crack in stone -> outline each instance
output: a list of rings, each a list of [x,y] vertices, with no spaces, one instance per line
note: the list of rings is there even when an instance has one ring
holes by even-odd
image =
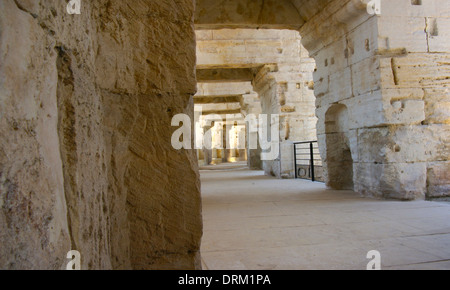
[[[19,10],[20,10],[27,13],[28,14],[30,14],[35,20],[38,16],[39,15],[32,13],[22,6],[18,1],[19,0],[13,0]]]

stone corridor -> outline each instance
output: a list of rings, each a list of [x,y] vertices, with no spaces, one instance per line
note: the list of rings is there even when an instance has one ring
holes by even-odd
[[[262,171],[250,171],[237,164],[234,169],[229,165],[212,166],[201,171],[203,202],[204,235],[201,249],[203,268],[211,270],[301,270],[307,269],[332,270],[365,270],[369,261],[366,256],[369,251],[376,250],[381,253],[381,264],[383,270],[450,269],[450,203],[421,201],[406,202],[378,200],[360,197],[356,192],[327,190],[323,184],[300,180],[280,180],[264,175]]]
[[[450,0],[117,0],[0,0],[0,270],[66,270],[72,252],[79,253],[78,267],[83,270],[194,270],[224,268],[289,269],[324,268],[365,269],[367,251],[380,250],[383,269],[416,268],[449,269],[449,204],[425,200],[450,198]],[[319,161],[326,186],[294,180],[297,155],[294,142],[317,141],[320,157],[309,159],[311,169]],[[207,170],[212,163],[243,161],[254,171]],[[79,3],[79,13],[70,12]]]

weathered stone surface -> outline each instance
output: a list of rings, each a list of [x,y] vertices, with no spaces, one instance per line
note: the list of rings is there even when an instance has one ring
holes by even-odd
[[[327,112],[338,103],[348,108],[348,128],[345,142],[352,155],[355,190],[366,195],[391,198],[408,199],[430,197],[434,195],[448,195],[446,188],[447,181],[439,180],[434,176],[446,177],[440,173],[435,174],[431,167],[444,168],[449,150],[445,144],[448,137],[447,127],[448,119],[448,41],[444,40],[441,25],[446,23],[449,5],[446,1],[412,3],[411,1],[381,1],[381,15],[373,17],[351,4],[358,1],[350,1],[340,8],[331,4],[313,20],[308,22],[300,29],[303,44],[316,60],[317,70],[314,75],[314,85],[317,109],[319,142],[326,167],[330,171],[340,160],[330,161],[338,150],[333,143],[332,131],[327,130]],[[342,11],[355,11],[353,16],[342,17]],[[334,175],[325,172],[329,182],[333,183]],[[319,30],[321,38],[313,39]],[[336,29],[328,29],[334,25]]]
[[[358,163],[354,165],[354,172],[355,190],[365,196],[375,197],[388,199],[411,200],[425,198],[426,186],[426,175],[427,167],[426,163],[389,163],[385,164],[367,163]]]
[[[427,168],[427,196],[432,199],[442,197],[447,197],[450,191],[450,187],[448,181],[450,178],[450,163],[448,160],[444,162],[432,162],[428,163]]]
[[[67,15],[65,0],[1,0],[0,8],[0,269],[63,269],[67,263],[66,252],[74,249],[82,252],[82,269],[200,269],[199,247],[202,231],[199,176],[196,151],[173,150],[170,143],[172,116],[179,113],[194,114],[196,53],[194,18],[199,29],[230,28],[298,29],[302,37],[288,38],[289,30],[275,37],[263,30],[253,32],[260,40],[249,40],[243,31],[202,31],[197,34],[198,48],[206,56],[198,69],[237,68],[255,71],[253,84],[260,95],[262,113],[281,113],[281,157],[264,168],[270,174],[286,176],[292,141],[301,137],[294,129],[314,132],[314,88],[316,100],[317,132],[328,185],[337,188],[353,188],[363,195],[404,200],[449,196],[449,49],[448,32],[450,5],[448,0],[421,1],[399,0],[381,0],[382,14],[374,16],[367,13],[366,0],[198,1],[187,0],[137,1],[102,0],[84,1],[81,15]],[[246,111],[250,113],[255,102],[252,84],[246,83],[243,91],[228,84],[210,94],[207,86],[199,85],[199,91],[205,96],[240,95]],[[208,40],[222,45],[209,46]],[[296,61],[309,56],[307,61]]]
[[[0,161],[0,244],[0,267],[7,269],[63,269],[67,263],[66,254],[70,249],[81,251],[83,269],[192,269],[200,267],[199,252],[201,225],[200,187],[195,151],[175,151],[171,146],[170,120],[173,115],[179,113],[193,114],[192,96],[195,92],[195,40],[192,19],[194,8],[192,1],[137,1],[131,6],[122,1],[83,1],[82,15],[67,15],[65,1],[38,1],[6,0],[0,2],[1,57],[0,78],[0,134],[1,138]]]
[[[306,22],[298,23],[304,46],[315,60],[314,85],[316,99],[317,131],[321,146],[322,155],[326,158],[336,153],[331,141],[325,135],[334,133],[326,130],[326,113],[336,104],[345,105],[348,111],[348,128],[345,133],[347,146],[355,166],[359,162],[396,163],[407,163],[439,162],[448,160],[441,153],[448,149],[442,145],[447,135],[445,126],[430,126],[448,124],[449,109],[448,70],[448,41],[444,38],[448,33],[441,28],[446,26],[450,6],[447,1],[412,2],[407,0],[395,1],[381,1],[381,15],[374,16],[367,13],[366,1],[325,1],[306,10],[304,1],[292,1],[292,5],[299,8],[298,12]],[[282,61],[289,57],[289,63],[296,63],[290,49],[279,49],[285,39],[270,38],[270,33],[259,37],[268,44],[262,49],[252,49],[252,43],[246,40],[243,32],[221,32],[203,30],[196,33],[200,36],[200,64],[207,66],[221,61],[230,65],[250,63],[270,63],[263,57],[270,51],[284,59],[275,59],[276,67],[265,66],[254,78],[255,89],[260,95],[264,113],[275,113],[282,112],[281,137],[292,140],[301,125],[309,120],[307,115],[297,116],[286,115],[305,111],[306,102],[300,105],[298,95],[290,94],[293,80],[289,72],[298,71],[298,65],[294,69]],[[255,26],[254,16],[249,14],[253,9],[238,11],[235,1],[223,6],[216,5],[200,0],[196,17],[199,29],[236,26],[243,28]],[[274,18],[268,19],[264,13],[259,13],[259,24],[267,28],[276,28],[279,24],[292,29],[289,22],[280,22]],[[418,192],[412,195],[419,197],[426,195],[421,184]],[[267,6],[263,3],[255,3],[263,11]],[[297,82],[297,87],[310,87],[302,82]],[[377,197],[379,189],[375,186],[372,192]],[[238,18],[227,17],[237,12]],[[217,44],[213,46],[206,45],[208,41]],[[391,184],[392,191],[399,186]],[[315,10],[323,4],[324,9]],[[248,21],[241,21],[245,15]],[[327,166],[335,166],[326,161]],[[322,151],[332,150],[331,154]],[[389,179],[388,183],[397,181]]]

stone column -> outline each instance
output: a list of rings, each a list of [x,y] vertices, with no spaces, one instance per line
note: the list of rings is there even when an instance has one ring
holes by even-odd
[[[207,148],[211,147],[212,142],[212,138],[211,140],[204,140],[204,146],[202,150],[203,150],[204,160],[204,165],[211,165],[213,160],[213,150]],[[206,132],[209,130],[211,130],[212,126],[206,126],[204,127],[203,128],[204,132]],[[208,145],[208,146],[205,145],[209,144]]]
[[[346,6],[331,15],[322,10],[320,17],[330,19],[328,23],[307,23],[301,30],[303,43],[316,60],[317,68],[314,78],[317,101],[318,129],[319,141],[326,171],[327,183],[330,187],[340,188],[347,177],[333,174],[334,167],[340,162],[345,162],[349,157],[353,165],[353,182],[354,190],[364,195],[405,200],[439,197],[449,195],[450,178],[446,172],[450,172],[448,157],[449,147],[449,92],[448,67],[450,46],[444,27],[448,27],[448,14],[450,3],[446,1],[394,1],[382,0],[380,15],[369,15],[365,5]],[[336,138],[340,139],[336,149]],[[329,27],[334,27],[332,34]]]
[[[261,159],[261,149],[258,141],[256,141],[257,148],[251,148],[250,145],[250,140],[255,139],[253,140],[257,140],[258,137],[258,133],[256,132],[250,131],[249,125],[247,123],[246,127],[247,139],[246,137],[247,149],[247,161],[248,167],[252,170],[261,170],[263,169],[263,165]]]
[[[239,146],[238,144],[239,154],[239,161],[245,161],[247,160],[246,139],[246,131],[245,127],[241,126],[240,125],[239,136],[239,140],[238,138]]]
[[[252,170],[262,170],[263,168],[261,157],[261,149],[259,145],[257,128],[255,123],[255,128],[251,128],[251,125],[247,122],[245,123],[246,143],[246,155],[248,167]],[[242,101],[242,106],[247,114],[247,116],[251,114],[253,116],[257,119],[262,112],[261,103],[259,95],[255,93],[256,94],[247,94],[243,96]],[[256,148],[251,148],[250,143],[251,140],[256,140]]]
[[[364,137],[369,138],[375,134],[390,132],[384,139],[383,146],[376,149],[386,152],[383,169],[372,166],[363,166],[365,170],[377,170],[386,174],[396,173],[403,189],[401,193],[404,196],[433,198],[450,195],[450,163],[449,159],[450,145],[450,66],[450,40],[448,31],[449,23],[450,2],[443,0],[436,1],[421,1],[415,4],[403,0],[401,6],[390,1],[382,1],[382,13],[378,19],[378,49],[381,78],[381,89],[385,122],[388,126],[380,131],[365,132]],[[359,188],[365,190],[364,184],[358,183]]]
[[[224,123],[223,130],[223,151],[222,162],[225,163],[229,162],[230,152],[229,146],[230,147],[228,140],[229,140],[229,133],[227,129],[227,125],[225,124]]]
[[[280,115],[281,111],[279,99],[281,98],[280,93],[282,84],[277,82],[275,76],[278,71],[278,67],[275,65],[265,65],[258,73],[253,81],[254,90],[259,94],[261,102],[262,114],[268,115],[267,119],[269,123],[271,114],[275,114]],[[265,160],[261,162],[266,175],[275,176],[281,179],[280,164],[280,156],[279,156],[273,160]],[[268,140],[268,136],[258,136],[258,144],[261,137],[262,137]],[[269,136],[271,132],[269,128],[268,132]],[[263,124],[258,124],[259,128]]]
[[[194,111],[192,97],[196,89],[195,65],[196,61],[193,21],[194,1],[185,1],[175,4],[168,0],[135,2],[114,0],[84,1],[81,15],[67,15],[66,1],[23,1],[1,0],[0,8],[0,269],[64,269],[68,261],[66,257],[68,250],[79,250],[82,270],[97,269],[200,269],[200,243],[202,231],[200,184],[195,150],[175,150],[171,145],[173,114],[184,113],[192,116]],[[121,15],[120,29],[118,29],[117,13]]]
[[[278,158],[275,160],[263,162],[266,174],[275,176],[279,178],[294,178],[293,153],[293,148],[292,143],[296,141],[312,141],[316,140],[316,132],[315,127],[317,120],[315,116],[315,111],[314,94],[310,87],[312,73],[311,60],[305,57],[304,49],[299,44],[297,47],[297,54],[303,54],[303,63],[298,59],[297,67],[292,64],[279,64],[278,66],[268,65],[261,69],[256,76],[253,83],[255,90],[260,96],[262,109],[262,113],[267,115],[278,114],[280,118],[279,137],[279,148],[280,152]]]

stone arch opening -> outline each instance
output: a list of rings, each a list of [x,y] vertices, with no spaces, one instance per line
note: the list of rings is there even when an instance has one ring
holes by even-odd
[[[325,126],[326,136],[326,157],[324,161],[327,171],[328,176],[327,181],[327,186],[340,190],[353,190],[354,186],[353,181],[353,161],[349,133],[349,115],[347,107],[341,104],[331,105],[326,114]]]
[[[264,169],[265,173],[280,178],[294,178],[293,143],[316,140],[316,133],[315,98],[313,90],[310,85],[313,81],[313,74],[315,63],[301,44],[300,32],[292,30],[270,29],[261,30],[239,29],[203,30],[196,32],[197,38],[197,78],[199,91],[194,99],[198,104],[205,99],[218,103],[237,94],[241,96],[240,107],[244,118],[252,114],[256,119],[267,117],[266,123],[276,122],[279,128],[277,133],[272,131],[272,126],[268,123],[267,130],[268,135],[279,134],[270,139],[258,133],[258,147],[263,142],[269,142],[272,147],[264,151],[262,162],[258,157],[262,152],[258,149],[249,149],[248,155],[256,158],[249,158],[249,167],[257,169]],[[221,107],[225,110],[226,106],[222,103]]]
[[[316,103],[316,96],[320,98],[335,87],[330,88],[329,75],[345,69],[346,62],[345,58],[354,53],[354,49],[342,49],[348,52],[341,55],[335,55],[333,49],[324,51],[324,46],[329,39],[324,39],[322,35],[328,35],[330,30],[335,32],[331,42],[345,38],[348,29],[344,23],[353,16],[364,10],[365,6],[358,1],[350,0],[340,5],[331,5],[332,0],[317,1],[291,0],[276,1],[272,0],[243,1],[231,0],[214,1],[200,0],[196,2],[195,19],[195,29],[200,32],[235,29],[292,30],[299,32],[301,44],[297,53],[304,59],[308,58],[314,61],[306,65],[311,74],[311,79],[304,78],[306,74],[299,66],[297,69],[301,76],[294,81],[292,77],[285,77],[287,69],[277,67],[276,63],[259,62],[257,67],[253,68],[250,76],[255,91],[261,96],[262,114],[280,114],[280,156],[274,161],[261,162],[267,175],[273,175],[279,178],[294,178],[295,174],[293,156],[294,142],[312,141],[317,140],[317,134],[322,132],[316,130],[316,123],[322,127],[325,122],[324,116],[315,110],[321,107],[320,100]],[[286,103],[286,99],[298,93],[291,93],[296,89],[311,92],[312,98],[307,98],[308,93],[303,93],[295,100],[296,104]],[[344,87],[351,87],[350,79],[344,78],[342,82]],[[203,71],[197,76],[203,79],[210,71]],[[326,150],[326,144],[321,144],[319,139],[320,150]],[[317,17],[319,13],[328,14],[328,18]],[[330,5],[332,9],[323,13],[323,9]],[[221,72],[215,72],[214,77],[226,74]],[[201,69],[212,69],[202,64]],[[278,53],[283,54],[283,49],[278,49]],[[290,72],[297,68],[289,68]],[[245,75],[241,72],[240,77]],[[316,65],[316,61],[321,62]]]
[[[320,151],[328,152],[326,117],[327,111],[333,103],[347,104],[352,120],[352,141],[355,148],[345,156],[347,160],[354,160],[354,190],[365,195],[378,196],[386,187],[391,197],[411,199],[411,196],[422,196],[425,190],[426,162],[427,158],[411,158],[398,152],[391,155],[389,145],[396,137],[387,133],[379,146],[371,141],[370,136],[381,131],[388,131],[395,127],[398,132],[410,130],[410,125],[418,124],[427,117],[413,112],[423,111],[424,102],[411,95],[405,85],[408,78],[404,73],[405,83],[401,82],[399,73],[404,66],[398,66],[402,59],[413,59],[408,53],[419,50],[423,53],[428,53],[403,41],[384,23],[389,23],[390,17],[403,14],[396,10],[388,11],[394,5],[387,1],[382,1],[383,15],[376,15],[367,4],[371,1],[359,0],[338,1],[334,0],[312,1],[299,0],[281,1],[277,4],[272,1],[249,1],[227,0],[220,1],[198,0],[195,15],[195,24],[197,29],[249,28],[266,29],[272,28],[296,30],[300,33],[302,44],[316,63],[312,87],[316,98],[317,134]],[[419,171],[421,176],[420,181],[414,190],[403,191],[415,178],[406,167]],[[328,184],[341,184],[339,175],[323,173]],[[412,17],[415,12],[411,10],[419,7],[405,5],[405,13]],[[274,4],[288,9],[269,10]],[[413,81],[415,86],[424,87],[418,79]],[[344,182],[346,188],[353,187],[348,176],[348,182]],[[393,171],[399,177],[394,180],[390,177]],[[383,152],[377,156],[369,152]],[[433,161],[440,158],[431,157]],[[439,166],[447,166],[441,162]]]

